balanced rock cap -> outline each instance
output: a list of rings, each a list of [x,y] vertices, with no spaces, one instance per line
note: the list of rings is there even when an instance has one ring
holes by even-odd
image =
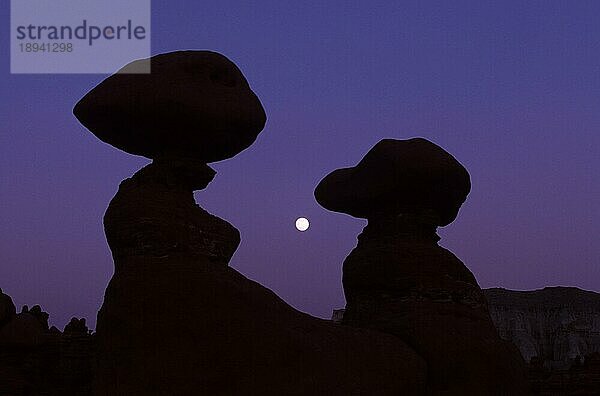
[[[471,187],[469,173],[454,157],[437,145],[423,138],[414,138],[406,140],[384,139],[376,144],[355,167],[338,169],[323,178],[316,188],[315,197],[319,204],[327,209],[360,218],[407,213],[432,212],[437,216],[437,225],[442,226],[448,225],[456,218],[459,209],[469,192]]]
[[[76,105],[73,112],[77,119],[99,139],[126,152],[151,158],[171,157],[192,158],[210,162],[231,158],[251,145],[264,127],[266,120],[264,108],[237,66],[223,55],[209,51],[176,51],[132,62],[106,79],[84,96]],[[129,70],[135,70],[141,63],[150,61],[151,69],[150,74],[125,74]]]

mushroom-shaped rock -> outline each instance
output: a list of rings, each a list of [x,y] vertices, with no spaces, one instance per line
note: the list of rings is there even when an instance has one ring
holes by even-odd
[[[16,314],[16,308],[10,296],[7,295],[2,292],[2,289],[0,289],[0,328],[6,324],[11,321],[11,320]]]
[[[500,339],[492,323],[484,296],[474,276],[456,256],[438,245],[437,226],[447,225],[454,220],[470,189],[470,180],[466,169],[447,152],[425,139],[381,140],[356,167],[334,171],[321,181],[314,194],[321,205],[329,209],[368,219],[368,224],[358,238],[358,245],[343,262],[343,284],[347,304],[341,323],[349,326],[371,328],[395,335],[412,347],[427,362],[428,394],[442,395],[519,395],[527,393],[524,363],[515,348]]]
[[[320,182],[315,191],[315,196],[320,205],[332,211],[346,213],[358,218],[369,218],[382,215],[386,216],[407,213],[430,213],[434,215],[434,224],[440,226],[446,226],[455,219],[461,206],[470,190],[470,178],[468,172],[453,156],[437,145],[423,138],[405,140],[385,139],[376,144],[355,167],[338,169],[330,173]]]
[[[79,101],[74,109],[74,113],[81,123],[101,140],[129,153],[152,158],[168,157],[193,158],[208,162],[218,161],[232,157],[251,145],[265,125],[266,115],[261,103],[236,65],[223,55],[209,51],[176,51],[132,62],[94,88]],[[151,66],[150,74],[125,74],[148,60]]]

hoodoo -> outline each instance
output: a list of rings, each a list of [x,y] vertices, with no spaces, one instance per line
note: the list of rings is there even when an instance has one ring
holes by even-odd
[[[296,311],[270,291],[233,270],[228,264],[240,241],[240,232],[229,223],[207,212],[195,203],[193,192],[205,188],[216,174],[206,163],[230,158],[251,145],[265,124],[266,118],[262,105],[237,67],[222,55],[206,51],[187,51],[160,55],[150,58],[152,72],[148,75],[115,74],[96,87],[76,105],[74,112],[81,122],[100,139],[127,152],[148,157],[154,161],[121,184],[104,217],[105,233],[114,258],[115,272],[107,288],[97,322],[97,350],[94,395],[306,395],[310,394],[355,395],[374,392],[381,395],[418,394],[424,391],[425,363],[409,346],[391,335],[337,325]]]
[[[330,210],[368,219],[368,224],[358,238],[358,245],[345,260],[343,266],[343,284],[347,303],[342,323],[355,327],[375,329],[398,336],[422,356],[428,365],[428,390],[431,394],[456,395],[518,395],[527,393],[524,363],[514,346],[500,339],[490,317],[484,296],[473,275],[455,255],[438,245],[437,227],[451,224],[471,189],[469,173],[454,157],[438,146],[422,138],[405,140],[385,139],[376,144],[355,167],[336,170],[325,177],[316,188],[315,197],[322,206]]]

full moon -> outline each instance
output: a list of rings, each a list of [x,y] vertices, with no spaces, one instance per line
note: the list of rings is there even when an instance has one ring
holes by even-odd
[[[306,231],[309,227],[310,224],[307,218],[301,217],[296,220],[295,225],[298,231]]]

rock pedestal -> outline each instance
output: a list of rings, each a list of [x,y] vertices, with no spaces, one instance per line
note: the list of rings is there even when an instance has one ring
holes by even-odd
[[[343,263],[343,284],[347,303],[342,323],[349,326],[374,329],[398,336],[421,355],[427,363],[428,371],[427,383],[430,394],[475,395],[519,395],[527,392],[524,362],[513,346],[500,339],[490,318],[485,299],[473,275],[455,255],[438,245],[437,227],[452,222],[471,187],[467,172],[454,158],[437,146],[423,139],[412,139],[407,141],[385,140],[377,144],[356,167],[333,172],[321,181],[315,193],[317,199],[324,207],[368,219],[368,224],[358,238],[358,244]]]
[[[193,195],[194,190],[204,189],[213,178],[216,172],[203,162],[191,160],[157,160],[136,173],[133,177],[122,182],[116,195],[111,202],[104,217],[105,233],[115,261],[115,274],[127,269],[127,261],[136,258],[168,258],[174,256],[199,257],[215,264],[227,265],[240,241],[239,232],[227,222],[206,212],[196,204]]]
[[[142,78],[113,76],[87,95],[74,113],[101,139],[126,151],[151,157],[153,162],[122,182],[104,217],[105,233],[114,258],[115,272],[107,288],[97,323],[97,355],[94,395],[301,395],[418,394],[424,391],[426,370],[423,360],[406,344],[391,335],[338,325],[303,314],[290,307],[272,292],[231,269],[228,264],[240,241],[240,234],[232,225],[202,209],[194,202],[193,191],[204,189],[216,174],[206,163],[231,157],[248,146],[261,130],[265,120],[264,111],[236,66],[218,54],[193,52],[157,55],[157,67],[152,63],[153,76]]]
[[[383,394],[396,394],[404,389],[418,394],[424,385],[425,368],[421,358],[403,343],[391,336],[340,326],[297,312],[269,290],[245,278],[227,265],[240,240],[239,232],[228,223],[208,213],[194,203],[192,191],[172,185],[168,181],[178,177],[153,163],[122,183],[105,216],[105,229],[115,261],[115,273],[107,289],[97,325],[98,353],[95,395],[126,394],[130,395],[197,394],[225,395],[238,394],[359,394],[360,389],[377,389]]]

